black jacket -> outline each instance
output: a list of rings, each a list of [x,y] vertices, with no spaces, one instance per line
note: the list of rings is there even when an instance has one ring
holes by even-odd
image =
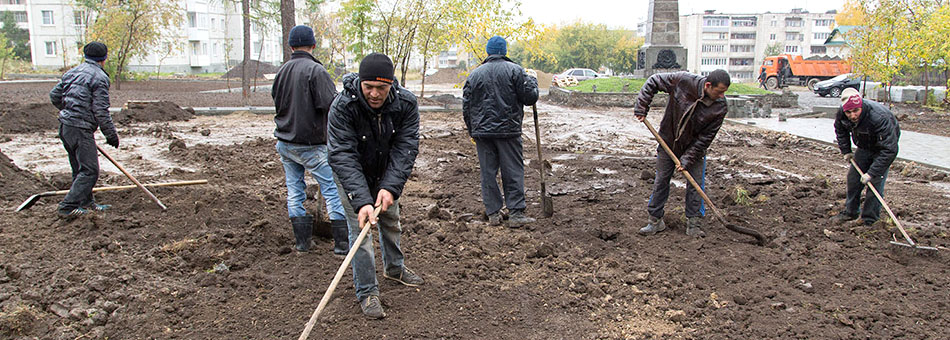
[[[873,163],[867,171],[869,175],[875,178],[882,177],[896,157],[899,148],[900,128],[898,122],[892,113],[880,103],[865,99],[862,105],[862,112],[857,123],[853,123],[847,118],[842,109],[838,109],[834,125],[836,134],[836,139],[840,150],[843,154],[852,153],[851,144],[852,140],[857,147],[871,152],[875,154]]]
[[[704,95],[703,87],[706,81],[706,77],[684,72],[655,74],[646,81],[639,94],[634,110],[636,116],[646,116],[653,98],[658,91],[669,93],[669,100],[658,132],[663,140],[667,143],[681,162],[685,169],[703,158],[707,149],[719,131],[728,110],[725,98],[716,99],[710,106],[705,105],[701,99]],[[683,123],[683,117],[694,104],[695,109],[690,117]]]
[[[61,80],[50,92],[50,101],[56,108],[60,109],[59,120],[62,124],[88,130],[93,130],[100,128],[107,140],[117,140],[117,133],[110,114],[108,110],[110,105],[109,94],[110,81],[108,76],[101,66],[90,60],[85,60],[83,63],[69,70],[63,75]]]
[[[394,83],[384,104],[379,110],[372,109],[365,100],[360,89],[360,80],[355,72],[343,76],[343,90],[332,103],[329,114],[329,163],[355,210],[367,205],[374,205],[379,189],[385,189],[398,199],[411,172],[418,152],[419,140],[419,114],[416,98],[414,94]]]
[[[312,145],[327,144],[326,130],[329,107],[337,93],[334,82],[322,64],[309,53],[304,51],[294,51],[290,60],[282,65],[277,74],[272,87],[272,96],[274,100],[276,115],[274,119],[276,126],[274,133],[278,140],[297,144]]]
[[[490,55],[479,67],[472,71],[463,87],[463,117],[471,137],[502,138],[520,137],[522,131],[522,121],[524,114],[524,106],[535,104],[538,98],[538,82],[534,77],[526,76],[523,68],[502,55]]]

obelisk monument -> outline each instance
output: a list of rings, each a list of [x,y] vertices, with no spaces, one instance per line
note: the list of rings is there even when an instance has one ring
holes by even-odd
[[[635,76],[645,78],[657,73],[685,70],[687,51],[680,43],[679,19],[678,0],[650,0],[649,4],[648,15],[645,31],[645,43],[638,52],[637,65]]]

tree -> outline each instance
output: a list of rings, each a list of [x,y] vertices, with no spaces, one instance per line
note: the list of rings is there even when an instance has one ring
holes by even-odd
[[[316,58],[324,62],[327,70],[335,79],[343,75],[337,73],[337,68],[341,65],[345,67],[345,56],[347,45],[343,37],[340,28],[335,22],[335,16],[330,13],[323,12],[320,5],[326,0],[305,0],[306,2],[303,13],[306,22],[313,28],[317,45],[313,53]]]
[[[428,62],[430,58],[435,57],[442,51],[449,48],[446,30],[445,20],[449,12],[447,8],[455,3],[454,2],[445,0],[432,0],[425,2],[425,7],[421,9],[421,15],[419,24],[418,33],[415,47],[423,59],[422,75],[420,97],[424,96],[426,77],[427,79]]]
[[[0,80],[4,79],[4,73],[6,64],[8,60],[15,59],[17,58],[14,49],[14,45],[7,38],[4,33],[5,32],[0,31]]]
[[[637,69],[637,56],[640,48],[644,42],[644,38],[636,36],[633,31],[612,31],[614,38],[610,40],[616,41],[612,49],[612,53],[608,54],[607,63],[610,68],[616,72],[631,74]]]
[[[161,40],[162,32],[166,32],[181,25],[183,16],[182,9],[174,2],[144,0],[76,0],[79,7],[95,13],[95,20],[87,31],[87,41],[97,41],[105,43],[110,49],[109,58],[106,63],[106,69],[110,70],[117,89],[120,88],[126,66],[134,57],[146,54],[150,48]]]
[[[857,26],[864,25],[866,20],[866,12],[865,8],[860,0],[848,0],[844,3],[842,11],[835,15],[835,21],[837,25],[844,26]]]
[[[447,8],[448,14],[446,32],[451,43],[459,47],[459,53],[468,52],[480,61],[486,58],[485,44],[493,36],[497,35],[503,37],[510,42],[529,40],[541,32],[539,28],[532,19],[521,19],[520,2],[508,0],[456,0],[456,4]]]
[[[764,52],[765,57],[777,56],[783,53],[783,46],[781,42],[775,42],[775,43],[767,45],[767,46]]]
[[[342,7],[337,14],[340,19],[342,26],[342,35],[345,40],[351,42],[346,49],[355,55],[355,59],[360,60],[365,56],[370,48],[369,38],[371,33],[372,23],[370,17],[374,2],[373,0],[347,0],[341,3]]]
[[[243,37],[243,58],[241,75],[242,73],[242,101],[245,106],[249,105],[250,84],[248,76],[248,63],[250,62],[251,42],[251,31],[250,0],[242,0],[242,15]]]
[[[908,35],[914,33],[907,31],[904,22],[904,10],[897,0],[882,0],[878,1],[862,0],[860,3],[866,13],[865,24],[849,31],[845,38],[850,42],[852,49],[851,63],[855,72],[881,81],[888,85],[888,95],[891,81],[900,73],[901,68],[898,44],[905,40]]]
[[[290,60],[292,52],[290,46],[286,43],[289,39],[290,30],[295,26],[295,5],[294,0],[280,0],[280,15],[282,31],[282,43],[281,43],[283,54],[283,62]]]
[[[12,11],[4,11],[0,13],[0,23],[2,23],[2,28],[0,28],[0,34],[2,34],[12,46],[15,55],[18,59],[25,60],[31,59],[29,34],[28,30],[19,28],[16,22],[14,15]]]

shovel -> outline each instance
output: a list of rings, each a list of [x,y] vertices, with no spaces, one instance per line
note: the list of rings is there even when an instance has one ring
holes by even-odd
[[[541,184],[541,190],[542,212],[545,217],[552,217],[554,213],[553,202],[552,198],[547,194],[544,176],[545,169],[544,168],[544,159],[542,153],[538,115],[536,105],[532,105],[535,130],[536,136],[537,146]]]
[[[879,193],[871,183],[869,182],[865,184],[873,193],[883,206],[907,242],[908,243],[902,243],[895,240],[890,242],[891,244],[900,246],[933,251],[938,249],[934,247],[920,246],[912,240],[900,223],[892,211]],[[863,177],[864,173],[852,158],[850,161],[854,169]]]
[[[40,198],[44,197],[67,194],[70,190],[60,190],[58,191],[48,191],[32,195],[20,205],[16,209],[17,212],[31,208]],[[189,181],[185,181],[161,183],[155,183],[143,184],[143,186],[148,187],[184,186],[190,185],[205,184],[209,181],[206,180],[193,180]],[[127,185],[125,186],[113,186],[93,188],[92,192],[111,191],[138,188],[134,185]]]
[[[363,240],[366,236],[372,225],[369,221],[376,217],[381,211],[381,206],[375,208],[371,218],[366,221],[358,237],[354,242],[349,244],[350,248],[346,256],[326,291],[305,327],[298,340],[305,340],[307,339],[319,316],[326,306],[335,289],[350,263]]]
[[[97,145],[97,148],[102,155],[104,156],[124,174],[128,178],[140,189],[150,198],[161,207],[164,212],[168,208],[153,194],[146,188],[135,178],[121,165],[104,150],[101,146]]]
[[[716,207],[708,196],[704,192],[700,186],[689,173],[684,169],[682,173],[697,192],[710,207],[721,223],[729,230],[742,234],[751,236],[755,238],[758,245],[763,246],[767,244],[767,240],[762,234],[755,230],[728,223],[723,215]],[[673,161],[677,167],[681,167],[681,163],[670,148],[660,136],[648,120],[644,119],[643,122],[654,136],[659,143]]]

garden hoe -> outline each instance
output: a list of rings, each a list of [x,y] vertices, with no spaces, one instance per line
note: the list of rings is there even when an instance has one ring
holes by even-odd
[[[16,208],[16,212],[31,208],[40,198],[44,197],[67,194],[70,190],[61,190],[57,191],[48,191],[32,195]],[[202,184],[206,184],[208,180],[192,180],[190,181],[185,181],[161,183],[157,183],[143,184],[144,187],[150,187],[184,186]],[[112,186],[93,188],[92,192],[110,191],[130,189],[138,188],[134,185],[128,185],[124,186]]]
[[[298,340],[305,340],[307,339],[319,316],[326,306],[335,289],[353,258],[360,245],[366,236],[372,225],[369,221],[379,215],[381,211],[381,205],[374,210],[369,220],[364,224],[360,233],[355,241],[350,244],[350,249],[326,291],[305,327]]]
[[[722,224],[728,229],[735,232],[751,236],[755,238],[758,245],[763,246],[767,244],[767,240],[762,234],[755,230],[728,223],[723,215],[716,207],[708,196],[707,196],[699,185],[685,168],[682,173],[698,193],[710,207]],[[670,148],[660,136],[648,120],[644,119],[644,123],[662,147],[674,162],[677,167],[681,167],[681,163]]]
[[[890,241],[891,244],[899,246],[931,251],[937,251],[936,247],[921,246],[914,242],[910,237],[888,205],[879,193],[869,181],[866,185],[873,193],[883,206],[907,242],[908,243],[902,243],[895,240]],[[850,162],[859,175],[864,176],[864,172],[860,169],[853,159]]]
[[[552,217],[554,213],[553,201],[546,191],[546,187],[544,177],[544,161],[541,144],[539,126],[538,113],[536,105],[532,105],[538,153],[539,167],[541,186],[541,190],[542,212],[545,217]]]

